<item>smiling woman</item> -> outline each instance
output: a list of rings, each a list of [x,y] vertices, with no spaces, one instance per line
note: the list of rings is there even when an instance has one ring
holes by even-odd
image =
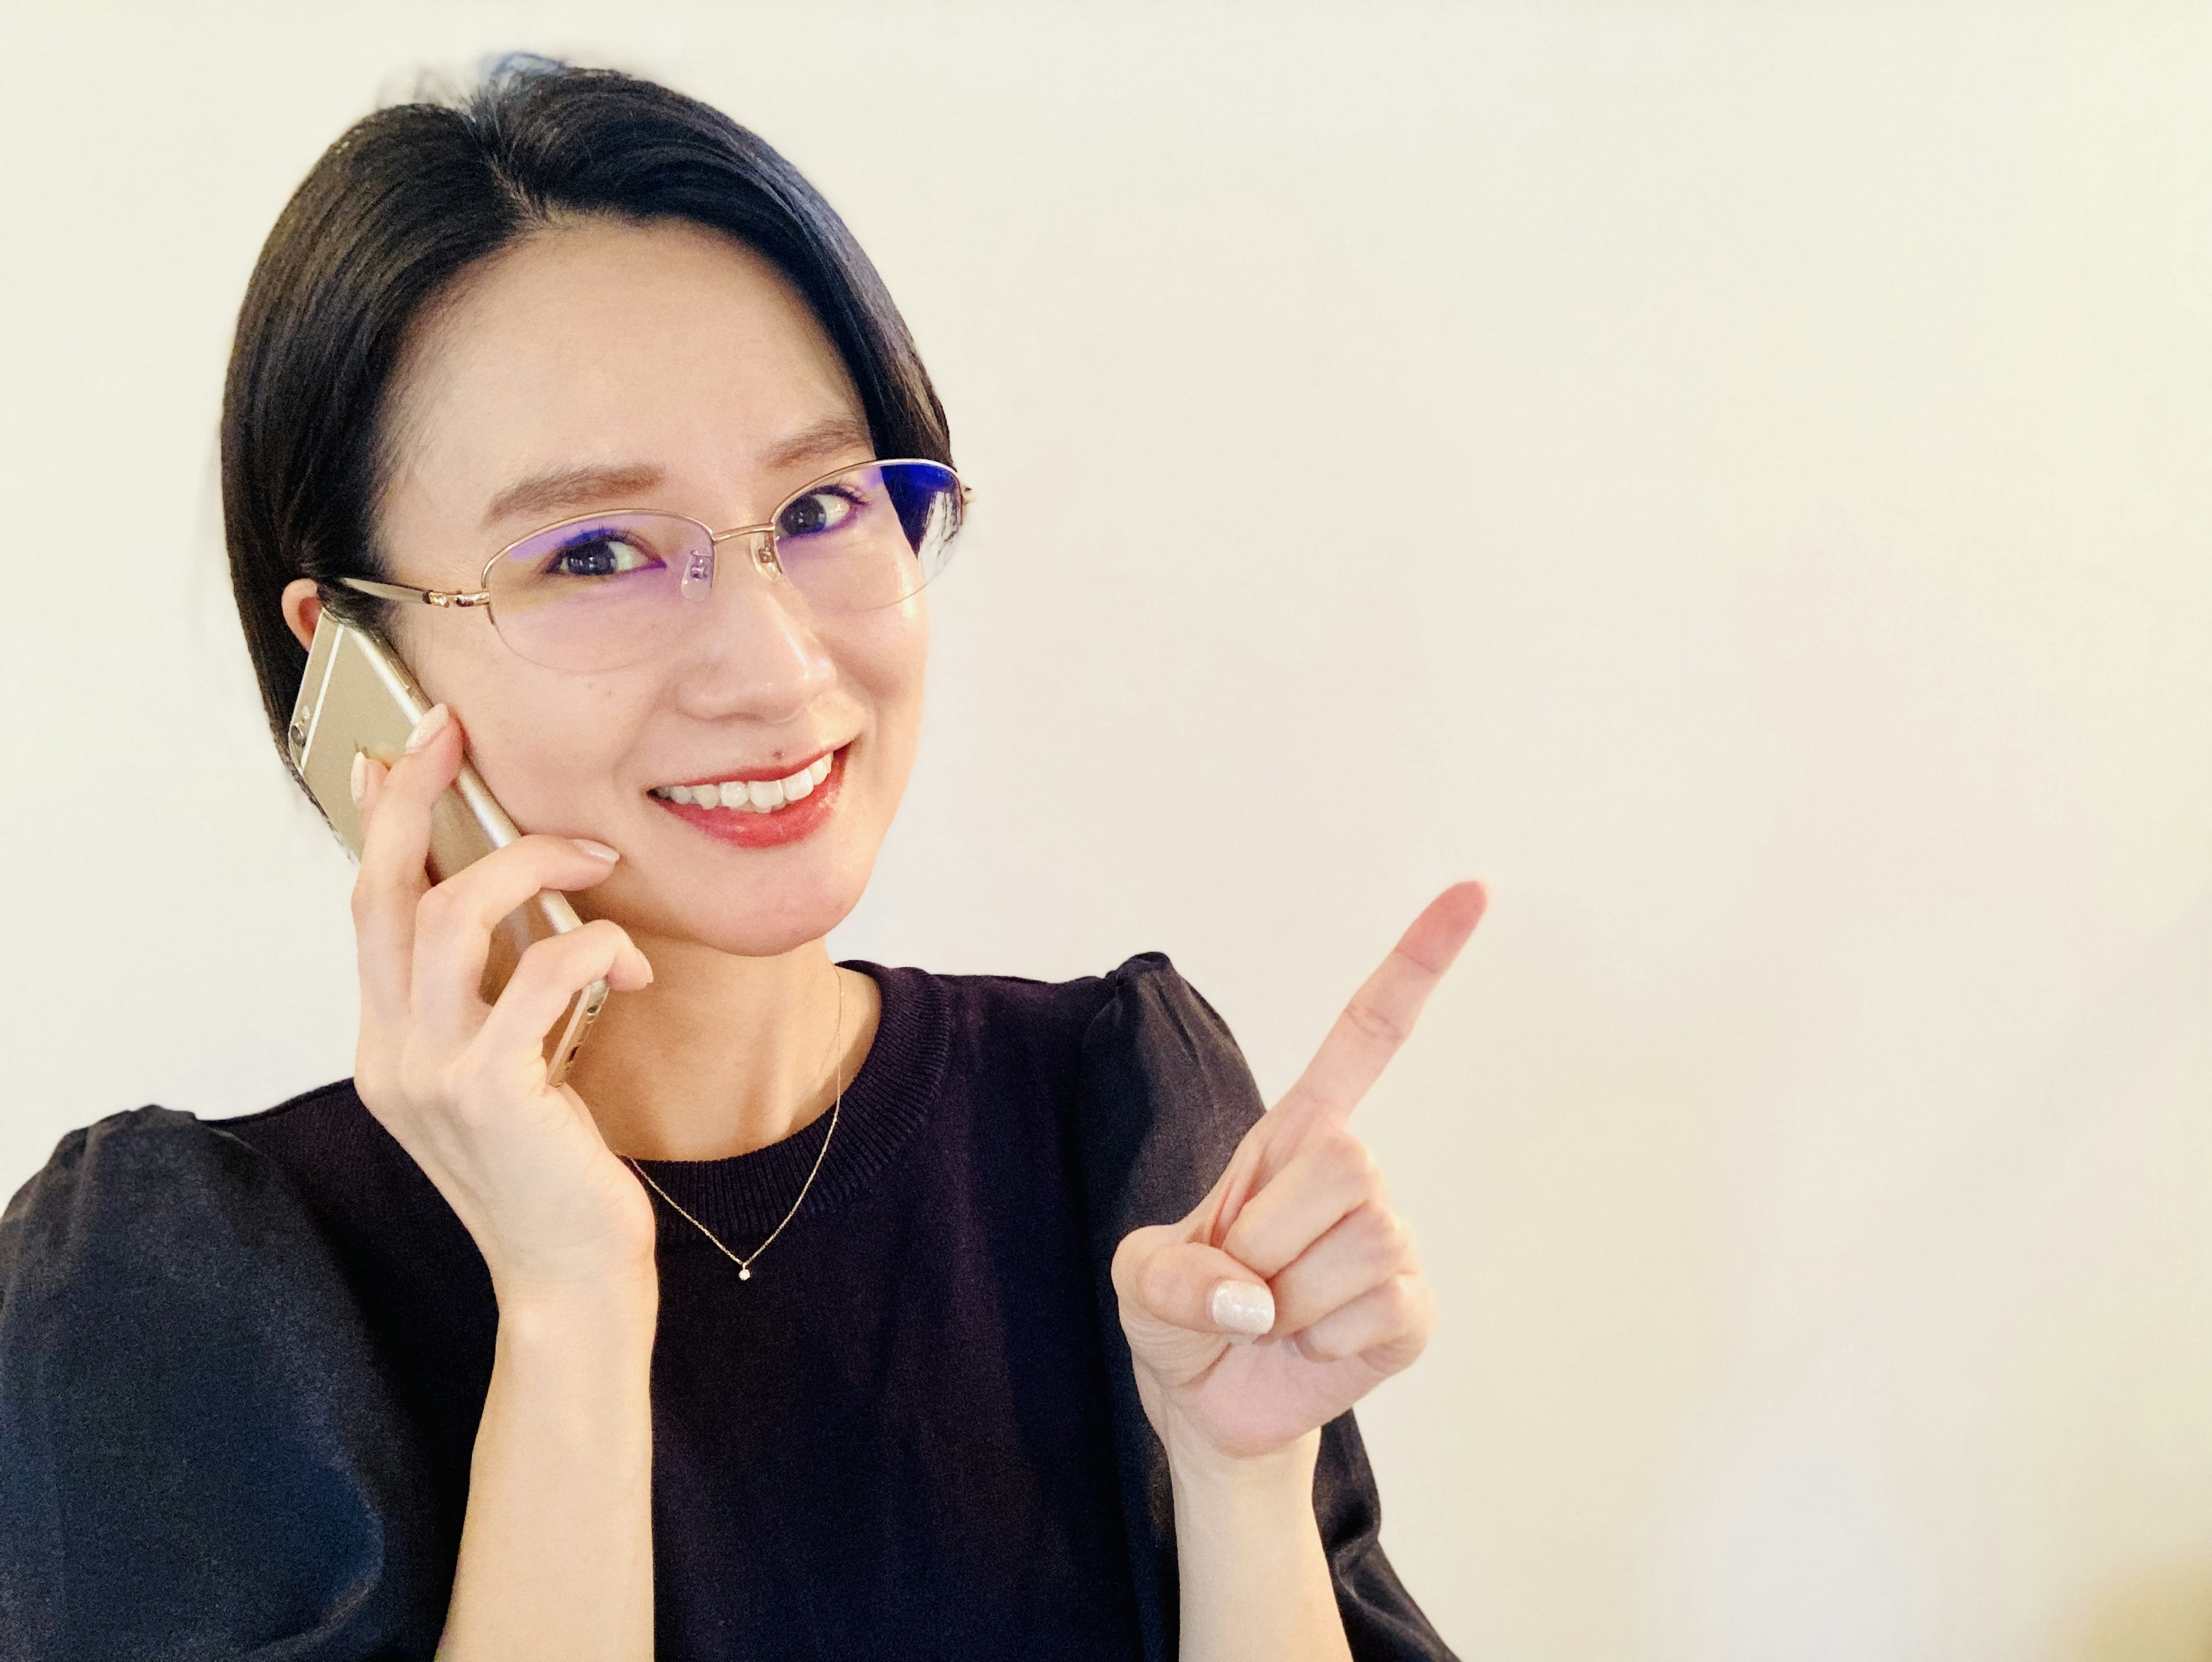
[[[11,1657],[1442,1657],[1448,1653],[1389,1569],[1351,1406],[1424,1348],[1431,1314],[1412,1242],[1346,1118],[1478,921],[1481,892],[1454,888],[1419,918],[1282,1100],[1266,1111],[1219,1018],[1157,954],[1062,985],[830,962],[823,938],[860,900],[915,762],[927,649],[927,583],[951,554],[967,506],[941,410],[898,313],[831,210],[776,154],[722,115],[647,82],[531,61],[502,68],[460,106],[407,105],[362,121],[319,162],[270,235],[240,315],[222,423],[225,513],[239,611],[280,745],[317,630],[341,618],[403,659],[432,705],[392,764],[358,757],[360,1034],[354,1078],[235,1120],[139,1110],[73,1133],[8,1209],[0,1273],[0,1651]],[[457,872],[429,870],[433,823],[467,761],[526,835]],[[489,1003],[483,972],[500,921],[546,889],[573,893],[582,925],[532,945]],[[600,978],[616,993],[565,1084],[549,1073],[541,1038],[571,997]]]

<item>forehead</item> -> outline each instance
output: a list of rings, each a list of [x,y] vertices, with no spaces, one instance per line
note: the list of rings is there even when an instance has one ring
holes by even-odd
[[[860,411],[846,367],[804,301],[768,261],[732,240],[684,222],[632,223],[592,218],[537,233],[472,273],[420,328],[395,384],[386,527],[391,533],[426,514],[446,523],[481,519],[489,502],[515,479],[562,468],[641,464],[657,468],[680,490],[712,490],[797,431]]]

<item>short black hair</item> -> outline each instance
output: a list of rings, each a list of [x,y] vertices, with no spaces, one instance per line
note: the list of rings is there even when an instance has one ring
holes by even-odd
[[[224,523],[236,604],[280,754],[306,658],[281,612],[283,588],[302,575],[316,581],[325,605],[358,617],[362,602],[337,580],[380,574],[374,535],[392,380],[415,321],[470,268],[563,216],[690,222],[731,236],[768,259],[809,303],[857,387],[877,454],[951,461],[947,420],[908,330],[872,265],[834,210],[785,157],[718,110],[657,83],[623,73],[519,56],[502,59],[459,97],[387,107],[356,124],[321,156],[284,208],[260,253],[241,307],[223,396],[221,445]]]

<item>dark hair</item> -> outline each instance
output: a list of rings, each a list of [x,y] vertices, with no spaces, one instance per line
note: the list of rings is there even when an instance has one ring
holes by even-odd
[[[288,204],[263,247],[242,305],[224,393],[221,438],[224,521],[236,602],[279,752],[306,658],[280,611],[285,584],[305,575],[339,615],[363,616],[362,599],[337,579],[379,574],[373,521],[382,490],[390,386],[413,324],[466,270],[567,214],[687,221],[729,234],[771,262],[810,304],[857,386],[877,454],[951,460],[946,418],[906,327],[873,267],[826,200],[772,147],[716,110],[648,80],[529,58],[509,58],[458,100],[389,107],[358,122],[322,155]]]

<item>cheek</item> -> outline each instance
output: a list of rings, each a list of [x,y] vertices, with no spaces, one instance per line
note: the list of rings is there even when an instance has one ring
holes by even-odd
[[[592,804],[611,784],[614,762],[625,752],[633,723],[617,688],[591,678],[542,671],[452,631],[441,641],[417,625],[402,650],[428,696],[451,706],[465,734],[469,758],[507,814],[526,830],[556,831],[588,825]]]
[[[845,631],[836,653],[842,674],[862,692],[874,711],[878,765],[885,776],[902,788],[911,765],[918,741],[928,651],[928,618],[921,595],[900,606],[857,620]]]

